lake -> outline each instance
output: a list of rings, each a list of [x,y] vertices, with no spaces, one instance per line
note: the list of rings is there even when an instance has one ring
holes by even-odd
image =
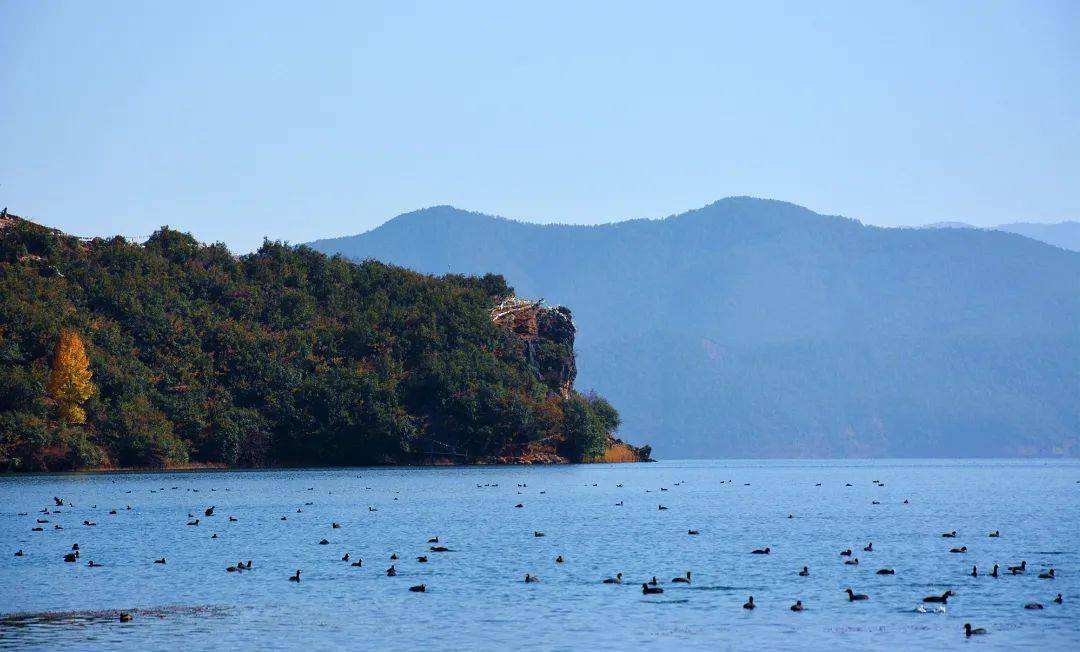
[[[531,467],[363,468],[298,470],[0,476],[0,650],[33,646],[106,649],[325,649],[343,646],[383,649],[624,649],[641,644],[650,648],[877,649],[950,647],[1080,649],[1080,462],[1074,460],[724,461]],[[924,596],[954,590],[943,613],[916,611]],[[643,596],[641,583],[659,577],[664,594]],[[963,623],[988,629],[987,635],[965,640]],[[251,571],[226,572],[226,566],[252,559]],[[62,561],[75,542],[81,549],[77,563]],[[1027,573],[1013,576],[1004,569],[1026,560]],[[850,548],[859,565],[846,565],[840,551]],[[870,598],[849,603],[847,587]],[[130,611],[134,619],[121,624],[114,610]],[[428,551],[434,536],[449,552]],[[622,572],[623,585],[600,582]],[[692,570],[692,584],[671,582]],[[788,609],[797,599],[806,606],[800,614]],[[1038,579],[1049,568],[1056,568],[1056,579]],[[1045,605],[1041,611],[1023,609],[1031,601]],[[741,608],[751,594],[757,609]],[[987,576],[996,562],[1003,576]],[[54,495],[71,504],[56,508]],[[287,580],[299,568],[301,582]],[[422,582],[426,593],[408,591]],[[750,554],[769,546],[770,555]]]

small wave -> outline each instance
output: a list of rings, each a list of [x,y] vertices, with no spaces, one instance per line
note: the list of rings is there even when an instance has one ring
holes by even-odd
[[[175,605],[161,607],[126,609],[28,612],[14,613],[0,616],[0,627],[20,627],[39,624],[51,624],[60,625],[112,621],[117,620],[122,612],[136,616],[166,618],[172,616],[186,616],[199,615],[222,616],[227,614],[232,608],[218,605],[198,605],[192,606]]]

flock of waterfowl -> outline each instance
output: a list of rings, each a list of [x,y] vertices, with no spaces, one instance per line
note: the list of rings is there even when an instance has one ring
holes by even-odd
[[[55,530],[63,530],[63,525],[50,523],[50,518],[74,507],[71,503],[58,496],[53,498],[53,504],[41,509],[31,530],[37,532],[44,531],[44,525],[51,524]],[[947,590],[942,593],[923,597],[915,610],[926,614],[928,604],[931,610],[943,613],[948,600],[958,594],[952,590]],[[427,548],[415,557],[416,563],[423,564],[428,563],[430,554],[452,552],[451,548],[441,544],[439,536],[433,536],[427,539]],[[996,562],[986,576],[992,578],[1027,574],[1028,566],[1024,559],[1017,564],[1008,566],[1004,572]],[[197,527],[213,522],[216,509],[214,505],[204,508],[201,518],[188,512],[186,526]],[[641,594],[646,595],[658,595],[666,592],[660,580],[655,576],[641,582]],[[242,573],[254,570],[254,561],[236,561],[224,567],[225,572]],[[78,543],[73,543],[70,550],[63,555],[62,563],[78,563],[83,557],[83,551]],[[861,562],[850,547],[839,551],[839,556],[845,565],[855,566]],[[619,585],[631,582],[620,572],[610,577],[598,579],[598,583]],[[844,590],[848,602],[858,602],[870,600],[870,596],[864,593],[857,593],[849,587]],[[670,579],[670,584],[689,585],[694,581],[692,571],[687,571],[682,575]],[[397,553],[392,553],[389,559],[392,563],[385,571],[386,576],[395,578],[400,558]],[[985,634],[986,630],[967,623],[963,625],[964,635],[968,637]],[[351,556],[348,551],[340,559],[354,567],[362,567],[364,563],[362,559]],[[1050,566],[1036,576],[1043,580],[1055,580],[1056,570]],[[770,555],[773,551],[769,545],[747,551],[751,555]],[[408,591],[416,593],[427,593],[427,584],[421,583],[408,586]],[[540,583],[540,577],[528,571],[524,576],[524,584]],[[809,608],[798,598],[789,608],[794,612],[801,612]],[[967,554],[969,548],[965,545],[951,547],[946,554]],[[296,569],[294,573],[286,578],[289,582],[300,583],[302,579],[302,569]],[[1041,602],[1026,602],[1023,607],[1028,610],[1040,610],[1045,608]],[[875,571],[877,575],[896,575],[895,568],[883,567]],[[751,611],[758,606],[750,595],[742,607]],[[801,577],[810,577],[810,568],[805,565],[794,574]],[[865,553],[876,553],[879,549],[874,547],[873,542],[869,542],[861,549]],[[960,536],[956,530],[941,533],[941,538],[955,539]],[[147,561],[154,564],[167,564],[167,558],[162,557]],[[95,527],[97,522],[87,519],[82,521],[82,527]],[[119,619],[125,622],[132,620],[131,613],[122,612]],[[988,538],[999,538],[1003,535],[998,529],[988,533]],[[977,565],[972,565],[969,576],[980,577]],[[1060,605],[1064,602],[1060,592],[1050,602]],[[102,567],[101,563],[91,559],[86,563],[88,567]],[[566,559],[561,554],[553,559],[556,564],[566,563]],[[692,537],[700,534],[700,529],[688,529],[687,534]],[[333,521],[328,526],[334,530],[342,528],[340,523]],[[17,557],[27,556],[26,550],[20,549],[13,554]],[[533,537],[545,537],[544,532],[534,530]],[[329,545],[329,540],[323,538],[318,541],[318,545]],[[229,515],[226,521],[237,522],[237,517]],[[118,509],[110,509],[108,515],[118,515]],[[658,510],[668,510],[667,506],[659,503]],[[524,508],[524,503],[516,503],[514,508]],[[370,512],[378,511],[376,507],[368,506]],[[614,506],[623,506],[624,501],[620,500]],[[528,486],[524,484],[518,484],[519,490]],[[314,502],[305,502],[304,506],[312,506]],[[304,507],[298,507],[295,512],[302,512]],[[216,539],[219,535],[215,532],[210,537]],[[30,516],[26,511],[18,516]],[[283,515],[279,519],[284,521],[288,518]],[[92,505],[91,509],[96,510],[98,505]],[[875,485],[885,486],[875,480]],[[499,485],[495,484],[483,486],[495,487]],[[909,500],[904,500],[903,504],[909,504]],[[666,487],[659,491],[669,491]],[[795,518],[790,513],[787,518]],[[128,505],[125,510],[133,509]]]

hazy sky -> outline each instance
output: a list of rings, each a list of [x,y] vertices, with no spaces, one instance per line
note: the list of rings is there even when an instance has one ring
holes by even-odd
[[[144,235],[166,223],[247,252],[265,236],[296,242],[364,231],[403,211],[443,203],[525,220],[591,223],[680,212],[732,194],[771,197],[887,226],[957,219],[985,226],[1007,221],[1080,219],[1080,1],[698,3],[498,2],[462,6],[458,3],[54,2],[0,0],[0,206],[74,233]]]

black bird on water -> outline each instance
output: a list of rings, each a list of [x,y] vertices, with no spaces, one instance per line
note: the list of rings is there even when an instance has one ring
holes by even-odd
[[[794,612],[800,612],[804,610],[801,600],[797,600],[795,604],[790,607],[790,610]]]
[[[846,550],[839,552],[840,556],[845,556],[849,557],[852,556],[852,550],[850,549],[846,549]]]
[[[967,552],[967,548],[966,546],[962,546],[957,548],[955,547],[953,548],[948,552],[953,553],[965,553]]]
[[[386,575],[390,577],[393,577],[397,575],[397,573],[395,565],[392,565],[391,567],[386,570]]]
[[[894,575],[895,573],[895,569],[883,568],[878,570],[876,573],[878,575]]]
[[[856,594],[849,588],[845,590],[849,598],[849,602],[858,601],[864,601],[869,599],[869,596],[865,594]]]
[[[427,563],[428,561],[428,557],[426,556],[418,556],[417,558],[417,562],[422,563]]]
[[[941,537],[946,538],[954,538],[958,535],[957,534],[955,530],[954,531],[948,532],[942,534]]]
[[[163,557],[154,561],[153,563],[158,564],[166,564],[166,558]]]
[[[289,581],[298,582],[300,582],[300,578],[301,570],[297,569],[295,575],[288,577]]]
[[[525,583],[535,583],[540,581],[539,578],[533,575],[527,573],[525,577]]]
[[[419,585],[411,586],[409,589],[410,592],[419,592],[421,593],[426,592],[426,584],[421,584]]]
[[[1010,572],[1015,575],[1024,573],[1026,570],[1026,560],[1021,562],[1020,566],[1010,566],[1009,569]]]
[[[1000,530],[996,530],[987,535],[991,538],[996,538],[1000,537]]]
[[[555,562],[558,563],[564,563],[564,558],[561,556],[563,555],[560,555],[556,557]]]
[[[691,572],[687,570],[685,577],[677,577],[670,580],[674,583],[682,583],[691,584]]]
[[[755,608],[756,606],[754,603],[753,596],[749,596],[748,600],[745,604],[744,602],[743,608],[746,609],[751,610]]]
[[[974,635],[984,635],[988,632],[983,628],[972,628],[970,623],[964,623],[965,636],[970,637]]]
[[[859,562],[858,558],[854,558],[844,561],[845,566],[846,565],[857,565],[860,563]]]
[[[923,603],[947,603],[948,598],[955,594],[950,590],[946,590],[942,595],[938,596],[928,596],[923,598]]]
[[[810,574],[807,566],[804,566],[800,572],[798,574],[799,576],[806,577]]]
[[[977,565],[973,565],[972,570],[970,574],[973,577],[978,577]]]
[[[647,595],[650,594],[662,594],[664,591],[664,589],[659,587],[654,586],[650,586],[646,583],[642,583],[642,593]]]
[[[604,579],[602,583],[607,584],[622,584],[622,572],[616,574],[615,578],[608,578]]]
[[[204,512],[205,517],[209,517],[213,515],[215,508],[215,506],[209,506]]]
[[[1053,602],[1058,603],[1056,604],[1061,604],[1063,603],[1062,594],[1060,593],[1054,598]]]
[[[994,564],[992,571],[990,574],[991,577],[998,578],[999,574],[998,570],[999,568],[998,564]]]
[[[756,549],[750,552],[752,554],[766,555],[770,554],[771,550],[769,547],[767,547],[763,549]]]
[[[1055,570],[1052,568],[1047,571],[1039,574],[1040,579],[1055,579]]]

